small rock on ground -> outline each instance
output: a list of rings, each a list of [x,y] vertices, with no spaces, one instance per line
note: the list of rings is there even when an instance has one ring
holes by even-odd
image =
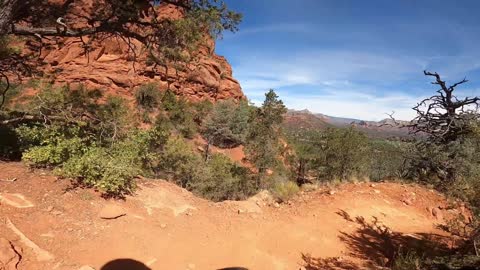
[[[100,218],[105,219],[115,219],[126,215],[126,210],[121,207],[117,205],[113,204],[108,204],[110,205],[107,205],[101,210],[99,214]]]

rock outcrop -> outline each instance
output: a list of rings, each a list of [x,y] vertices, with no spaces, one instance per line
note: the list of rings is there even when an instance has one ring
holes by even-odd
[[[139,41],[131,39],[131,45],[116,36],[111,38],[100,38],[93,40],[84,37],[83,43],[77,38],[53,38],[44,45],[41,51],[40,58],[43,64],[40,68],[44,73],[45,77],[51,78],[53,82],[63,84],[67,83],[74,87],[83,84],[88,88],[105,90],[107,94],[113,94],[132,98],[135,89],[141,85],[152,82],[157,83],[161,89],[169,88],[177,94],[185,97],[190,100],[195,101],[208,99],[212,101],[231,98],[236,99],[244,98],[239,82],[233,78],[231,67],[225,58],[215,54],[215,42],[209,38],[205,40],[195,53],[195,60],[180,71],[173,68],[156,67],[148,61],[145,49]],[[69,7],[73,14],[82,14],[92,7],[92,1],[86,0],[76,0]],[[162,4],[157,12],[163,16],[176,18],[181,15],[176,7],[166,4]],[[26,48],[39,45],[32,41],[27,43]],[[76,19],[66,17],[66,21],[76,21]],[[88,42],[88,49],[84,46]]]

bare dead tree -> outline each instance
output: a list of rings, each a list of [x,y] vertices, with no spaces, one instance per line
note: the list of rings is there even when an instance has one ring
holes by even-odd
[[[460,136],[470,132],[471,123],[480,119],[478,112],[480,101],[480,97],[466,97],[460,100],[454,93],[456,87],[468,82],[466,78],[449,86],[447,84],[438,73],[429,72],[425,70],[423,75],[434,77],[435,79],[432,84],[441,86],[436,92],[436,94],[419,102],[412,108],[417,114],[413,120],[407,123],[401,123],[394,118],[394,113],[387,114],[393,122],[395,127],[408,128],[411,134],[420,134],[425,135],[433,142],[446,143],[454,141]]]
[[[449,86],[445,82],[438,73],[424,71],[425,76],[430,76],[436,78],[432,84],[441,86],[439,90],[437,90],[437,94],[423,100],[413,107],[417,114],[416,118],[408,125],[413,133],[423,133],[430,137],[430,139],[444,143],[454,141],[460,136],[469,132],[469,127],[471,122],[478,119],[478,112],[480,97],[466,97],[462,99],[457,98],[454,94],[455,88],[460,85],[468,82],[466,78]]]

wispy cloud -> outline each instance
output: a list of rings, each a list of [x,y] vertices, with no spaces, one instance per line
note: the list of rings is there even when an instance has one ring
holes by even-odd
[[[244,59],[234,66],[234,75],[239,79],[246,94],[255,102],[259,103],[263,98],[263,93],[270,88],[278,89],[285,103],[292,109],[308,109],[312,111],[337,116],[358,118],[368,120],[379,120],[385,118],[387,113],[395,112],[396,117],[405,120],[413,119],[415,112],[411,109],[416,103],[434,90],[428,83],[429,79],[423,77],[422,69],[441,66],[438,62],[447,62],[452,59],[446,57],[433,59],[404,56],[397,57],[369,52],[341,50],[332,49],[307,51],[281,57],[268,53],[239,56]],[[476,67],[476,61],[467,62],[450,68],[449,75],[463,74]],[[420,83],[425,87],[418,87]],[[417,83],[413,87],[412,82]]]
[[[386,4],[353,3],[347,6],[340,4],[336,1],[304,1],[311,9],[305,10],[305,6],[276,5],[273,12],[267,4],[251,4],[255,9],[240,32],[220,42],[220,53],[224,53],[233,65],[234,76],[239,80],[246,95],[257,103],[263,100],[263,93],[270,88],[275,88],[289,108],[304,109],[339,116],[378,120],[395,110],[398,119],[410,119],[415,115],[411,107],[423,98],[435,93],[436,88],[430,84],[431,78],[425,78],[421,72],[425,69],[439,72],[450,84],[466,76],[473,81],[457,90],[460,96],[479,95],[480,83],[474,80],[480,76],[480,52],[477,45],[480,41],[480,37],[476,34],[480,20],[467,6],[444,2],[435,12],[427,13],[432,8],[430,4],[416,4],[413,10],[410,2],[389,3],[397,8],[385,10]],[[447,17],[453,9],[466,16]],[[295,8],[304,10],[297,15],[290,10]]]
[[[325,91],[328,93],[320,93],[309,95],[299,95],[291,94],[290,91],[283,91],[281,90],[277,92],[288,108],[299,110],[307,109],[313,112],[335,116],[377,121],[387,118],[393,111],[396,118],[402,120],[410,120],[414,118],[415,114],[412,108],[420,99],[414,96],[393,94],[384,96],[372,95],[360,92],[347,90],[341,91]],[[259,106],[263,100],[263,92],[255,92],[250,96],[255,97],[251,100]]]
[[[260,25],[259,26],[241,29],[242,30],[234,34],[228,34],[223,37],[229,39],[236,39],[241,38],[247,36],[258,34],[273,33],[281,33],[286,34],[290,33],[303,34],[310,34],[315,33],[316,29],[314,25],[303,23],[278,23],[274,24]]]

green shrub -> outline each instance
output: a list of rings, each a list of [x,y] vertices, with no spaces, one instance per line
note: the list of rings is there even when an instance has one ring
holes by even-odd
[[[195,103],[193,103],[194,116],[193,118],[196,124],[199,125],[203,125],[204,122],[207,117],[211,112],[213,109],[213,103],[208,100],[202,100],[202,101]]]
[[[30,166],[37,167],[51,167],[60,165],[73,157],[82,155],[87,146],[88,137],[84,136],[81,138],[81,133],[80,129],[73,127],[68,127],[57,125],[53,125],[51,126],[22,126],[16,129],[23,152],[22,159],[27,162]]]
[[[478,153],[480,150],[480,136],[473,134],[472,135],[459,138],[455,141],[443,144],[432,144],[424,142],[419,142],[414,146],[409,153],[411,157],[408,176],[411,180],[432,185],[437,189],[449,195],[467,202],[473,209],[476,213],[480,213],[480,157]]]
[[[244,199],[253,194],[256,190],[253,185],[247,169],[241,167],[237,164],[233,163],[228,157],[220,154],[213,154],[205,165],[205,169],[189,183],[189,189],[195,193],[205,198],[213,201],[234,200]]]
[[[111,143],[123,139],[127,135],[129,130],[131,130],[133,122],[129,107],[125,99],[117,96],[108,96],[105,103],[98,107],[95,113],[98,119],[98,123],[93,127],[98,135],[99,139],[102,143]]]
[[[173,92],[167,91],[165,94],[162,102],[165,109],[171,122],[174,126],[184,137],[189,138],[193,138],[193,137],[197,131],[197,127],[194,118],[194,112],[192,106],[183,98],[177,98]]]
[[[461,270],[480,269],[480,257],[474,254],[455,254],[457,255],[439,257],[432,259],[426,260],[425,264],[423,269],[430,270]]]
[[[299,188],[297,184],[291,181],[277,181],[272,188],[272,193],[276,200],[280,202],[286,202],[296,195],[299,191]]]
[[[189,145],[181,138],[175,137],[173,136],[168,139],[162,152],[155,170],[158,175],[166,178],[177,183],[179,185],[185,188],[189,182],[191,182],[194,178],[198,168],[201,168],[201,159],[199,155],[195,153]]]
[[[336,179],[345,180],[355,177],[360,177],[368,175],[370,159],[369,153],[370,149],[369,141],[365,134],[351,127],[344,129],[330,128],[325,131],[322,139],[322,150],[319,154],[321,155],[317,169],[321,178],[328,180]]]
[[[0,35],[0,60],[4,59],[10,56],[14,51],[12,47],[10,45],[10,38],[7,36],[2,35],[1,37]]]
[[[407,177],[408,161],[406,158],[406,151],[411,146],[407,143],[397,141],[379,140],[372,140],[371,143],[371,162],[368,174],[370,180],[377,181],[391,179],[401,179]]]
[[[147,111],[151,111],[159,106],[161,99],[161,95],[157,85],[153,83],[149,83],[149,84],[142,85],[135,93],[135,98],[137,105]]]
[[[152,140],[156,143],[158,151],[158,147],[163,147],[163,145],[165,145],[169,138],[171,134],[173,129],[173,125],[168,118],[162,114],[159,114],[156,119],[153,127],[150,131],[152,138]]]
[[[176,110],[178,105],[178,101],[177,97],[173,91],[169,90],[167,90],[164,94],[162,98],[162,103],[163,107],[167,112],[170,111]]]
[[[22,159],[26,162],[32,166],[37,167],[50,167],[60,165],[67,161],[71,158],[81,155],[85,147],[83,140],[79,138],[64,139],[60,138],[53,143],[41,146],[35,146],[27,150],[23,154]]]
[[[82,156],[73,158],[64,163],[62,167],[56,172],[61,176],[78,180],[80,184],[91,187],[97,188],[106,194],[115,195],[119,195],[133,191],[135,187],[134,177],[140,173],[140,170],[127,158],[109,153],[106,148],[92,147]]]
[[[399,252],[399,253],[395,258],[393,262],[393,264],[391,268],[393,270],[420,270],[424,269],[422,263],[423,259],[414,252]]]
[[[204,136],[213,144],[222,147],[233,147],[245,142],[246,137],[249,125],[250,109],[247,102],[243,101],[237,104],[234,100],[227,100],[225,101],[220,101],[214,105],[212,112],[210,113],[205,122],[205,127]]]

